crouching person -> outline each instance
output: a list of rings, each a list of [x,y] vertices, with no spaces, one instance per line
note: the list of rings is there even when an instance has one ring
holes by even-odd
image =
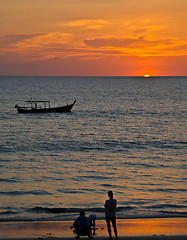
[[[88,238],[91,238],[90,233],[91,235],[91,229],[90,222],[89,218],[85,216],[85,212],[81,210],[80,215],[75,221],[73,224],[74,229],[75,228],[77,236],[76,235],[76,239],[79,239],[81,235],[82,236],[88,236]]]

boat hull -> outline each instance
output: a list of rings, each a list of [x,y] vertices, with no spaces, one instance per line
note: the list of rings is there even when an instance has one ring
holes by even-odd
[[[33,108],[29,109],[21,107],[17,107],[18,114],[19,113],[43,113],[58,112],[70,112],[74,105],[75,105],[76,99],[73,104],[68,105],[60,107],[46,108]]]

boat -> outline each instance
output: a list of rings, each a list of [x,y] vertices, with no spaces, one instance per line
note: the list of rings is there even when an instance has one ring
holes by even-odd
[[[72,104],[68,104],[64,106],[58,107],[51,107],[50,105],[50,101],[25,101],[25,102],[30,104],[30,107],[21,107],[16,104],[15,107],[17,109],[18,113],[40,113],[57,112],[70,112],[74,105],[75,105],[76,101],[76,99]],[[42,103],[42,107],[41,105]]]

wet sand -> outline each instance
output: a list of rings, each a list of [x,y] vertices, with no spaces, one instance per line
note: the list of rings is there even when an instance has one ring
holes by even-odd
[[[180,240],[187,239],[187,218],[161,218],[159,219],[135,219],[117,220],[117,224],[119,236],[119,239],[124,240],[152,240],[156,239],[165,240]],[[9,240],[9,239],[18,240],[27,240],[45,239],[70,240],[75,238],[75,236],[70,228],[72,225],[72,221],[64,221],[44,222],[0,222],[0,239]],[[108,235],[106,227],[105,221],[101,220],[97,220],[96,223],[97,230],[94,238],[98,240],[103,240],[108,239]],[[79,239],[87,239],[87,237],[82,237]]]
[[[119,237],[119,240],[186,240],[187,238],[187,236],[144,236],[140,237],[136,236],[138,237]],[[13,238],[15,240],[46,240],[52,239],[53,240],[73,240],[76,238],[65,238],[61,237],[63,238],[48,237],[44,238],[40,237],[38,238]],[[108,238],[106,237],[96,237],[92,239],[101,240],[108,240]],[[82,239],[87,239],[89,238],[81,237],[83,238],[79,238]],[[12,237],[11,239],[5,239],[8,240],[12,240]],[[113,239],[115,239],[114,237]]]

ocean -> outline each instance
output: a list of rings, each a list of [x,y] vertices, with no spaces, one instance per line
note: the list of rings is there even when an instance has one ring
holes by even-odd
[[[186,106],[187,94],[187,77],[152,77],[148,78],[140,77],[0,77],[0,179],[0,221],[27,221],[46,220],[53,221],[74,220],[79,214],[79,210],[85,210],[87,215],[96,214],[98,219],[104,219],[104,203],[107,198],[107,190],[112,190],[118,202],[117,218],[121,219],[134,218],[179,217],[187,217],[187,196],[186,179],[187,139],[186,134],[187,126],[186,122],[187,116]],[[62,106],[72,102],[78,100],[70,113],[19,114],[14,108],[15,104],[24,105],[26,100],[51,100],[51,106]]]

